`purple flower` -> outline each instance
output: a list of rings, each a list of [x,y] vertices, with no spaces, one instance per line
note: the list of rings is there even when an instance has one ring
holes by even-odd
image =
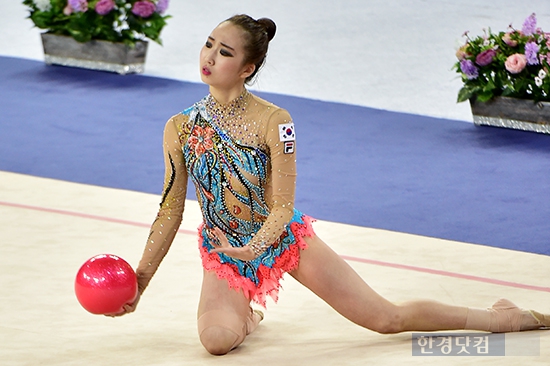
[[[115,4],[113,0],[101,0],[97,2],[95,6],[95,10],[98,14],[102,15],[106,15],[107,14],[113,10],[115,6]]]
[[[151,1],[143,0],[141,1],[137,1],[133,6],[131,10],[132,13],[143,18],[146,18],[151,16],[155,11],[155,3],[154,5]]]
[[[156,10],[159,14],[163,14],[167,9],[169,5],[169,0],[158,0],[158,1],[156,5]]]
[[[524,35],[529,36],[534,34],[536,30],[536,17],[535,13],[532,13],[529,17],[525,19],[524,24],[523,22],[522,32]]]
[[[471,60],[464,59],[460,61],[460,67],[461,71],[465,74],[468,79],[474,79],[478,77],[478,70],[477,68]]]
[[[527,64],[530,65],[535,65],[539,64],[539,61],[537,55],[540,49],[539,45],[538,45],[534,42],[527,42],[525,46],[525,55],[527,60]]]
[[[488,65],[492,62],[495,55],[496,55],[496,51],[493,49],[488,49],[478,54],[476,58],[476,63],[480,66],[484,66]]]
[[[86,12],[88,9],[88,2],[85,0],[68,0],[68,4],[73,11],[78,12]]]

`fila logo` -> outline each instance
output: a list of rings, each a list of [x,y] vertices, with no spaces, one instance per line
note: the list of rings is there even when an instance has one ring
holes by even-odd
[[[295,149],[295,142],[293,141],[287,141],[285,142],[284,143],[284,154],[293,154]]]

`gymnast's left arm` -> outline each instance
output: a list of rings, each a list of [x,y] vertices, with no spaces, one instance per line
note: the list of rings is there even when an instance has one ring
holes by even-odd
[[[296,160],[294,126],[290,116],[286,110],[278,109],[270,118],[265,131],[266,144],[270,150],[271,172],[270,180],[272,185],[271,208],[270,213],[262,226],[247,245],[239,248],[231,246],[222,231],[216,228],[214,232],[220,243],[220,247],[212,250],[212,252],[219,252],[244,261],[253,260],[264,252],[270,246],[278,240],[294,215],[294,201],[296,181]]]
[[[248,246],[252,249],[257,257],[271,245],[277,241],[293,217],[296,181],[297,174],[296,169],[296,143],[294,125],[290,115],[285,109],[279,109],[270,117],[265,134],[266,138],[266,143],[269,149],[271,162],[272,205],[270,213],[265,222],[249,243]]]

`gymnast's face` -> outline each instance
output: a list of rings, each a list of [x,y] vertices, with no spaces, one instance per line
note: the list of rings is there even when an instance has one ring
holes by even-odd
[[[212,31],[201,50],[200,55],[200,69],[202,81],[211,86],[220,89],[229,89],[243,85],[245,80],[254,70],[254,64],[244,64],[245,55],[243,31],[237,26],[229,22],[223,22]]]

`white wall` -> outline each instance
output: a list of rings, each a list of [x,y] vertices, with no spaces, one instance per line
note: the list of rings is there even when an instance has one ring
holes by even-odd
[[[455,60],[454,53],[464,31],[468,30],[475,35],[482,33],[482,28],[489,27],[496,31],[505,30],[511,22],[518,29],[532,12],[536,12],[539,26],[550,33],[550,0],[530,0],[527,5],[516,0],[468,0],[464,1],[436,0],[345,0],[333,1],[311,0],[285,0],[271,1],[249,0],[172,0],[167,14],[173,15],[163,33],[164,47],[152,44],[148,55],[146,74],[188,81],[200,81],[198,70],[198,52],[210,31],[221,21],[236,13],[247,13],[254,17],[270,17],[278,24],[278,32],[271,45],[268,61],[255,88],[260,90],[324,100],[336,101],[384,109],[468,121],[472,121],[468,103],[454,103],[461,83],[451,68]],[[23,5],[17,0],[1,0],[0,13],[4,14],[0,29],[0,55],[42,60],[42,52],[38,29],[34,28]]]

